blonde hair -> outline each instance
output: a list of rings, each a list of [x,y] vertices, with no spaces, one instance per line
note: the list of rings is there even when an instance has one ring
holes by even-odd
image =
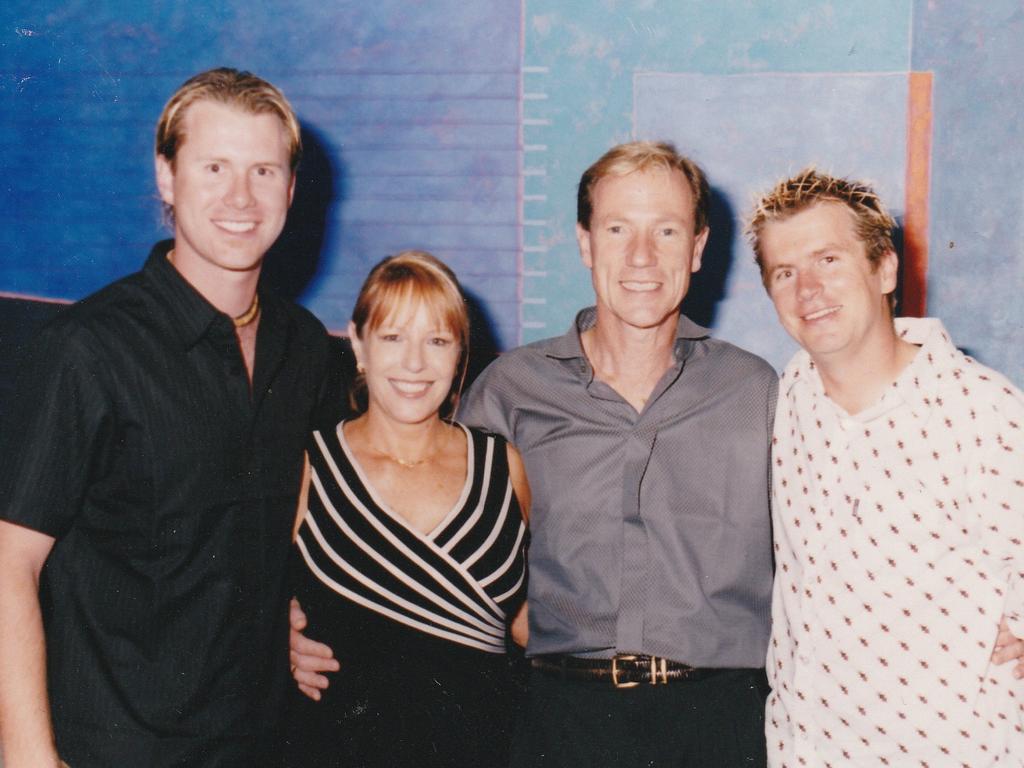
[[[357,336],[361,339],[406,308],[422,305],[435,316],[439,323],[453,334],[461,348],[451,391],[441,413],[441,417],[453,417],[457,408],[468,365],[470,330],[468,313],[462,291],[457,279],[450,268],[430,253],[416,250],[407,250],[385,258],[371,269],[359,293],[352,314],[352,322]],[[350,391],[350,404],[354,410],[361,412],[367,408],[365,382],[360,374]]]
[[[155,148],[156,155],[164,157],[174,171],[177,153],[187,138],[183,127],[188,108],[199,101],[213,101],[234,107],[253,115],[272,114],[280,119],[288,135],[290,172],[294,174],[301,158],[302,147],[300,126],[292,107],[279,89],[250,72],[223,67],[205,71],[194,76],[181,85],[164,106],[156,127]],[[174,218],[173,207],[165,202],[163,206],[164,222],[173,226]]]
[[[767,288],[765,265],[761,239],[765,227],[771,222],[784,220],[821,202],[835,202],[846,206],[853,215],[856,235],[865,245],[869,262],[876,268],[884,254],[895,251],[892,235],[896,224],[879,197],[867,183],[833,176],[808,167],[791,177],[779,182],[757,202],[749,219],[746,229],[763,282]],[[890,310],[895,307],[895,291],[889,294]]]
[[[269,82],[249,72],[222,67],[199,73],[183,83],[167,102],[157,123],[155,145],[156,154],[164,157],[173,169],[177,152],[187,138],[183,129],[184,118],[190,105],[203,100],[214,101],[240,109],[251,114],[273,114],[280,119],[288,135],[290,169],[294,173],[301,157],[301,133],[299,123],[291,106],[281,91]]]
[[[704,172],[695,162],[679,154],[674,145],[668,142],[637,141],[614,146],[584,172],[579,182],[577,200],[577,222],[585,229],[589,231],[593,208],[592,192],[594,188],[601,179],[610,176],[620,176],[635,172],[643,172],[654,168],[680,171],[687,181],[694,199],[694,234],[700,234],[708,225],[708,206],[709,188]]]

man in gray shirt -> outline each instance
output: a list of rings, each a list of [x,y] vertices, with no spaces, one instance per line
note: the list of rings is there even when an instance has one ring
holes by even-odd
[[[528,654],[532,660],[529,693],[513,750],[515,766],[684,766],[724,768],[765,764],[763,713],[767,688],[763,668],[767,644],[772,579],[768,489],[769,448],[777,375],[765,361],[719,340],[681,314],[679,309],[707,242],[707,183],[700,169],[668,144],[637,142],[614,147],[584,173],[579,186],[577,236],[582,259],[592,275],[597,305],[581,311],[567,334],[503,354],[480,376],[464,399],[461,420],[501,433],[521,450],[532,490]]]

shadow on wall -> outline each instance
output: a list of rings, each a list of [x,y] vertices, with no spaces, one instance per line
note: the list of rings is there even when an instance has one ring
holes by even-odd
[[[714,328],[718,305],[725,297],[728,278],[733,262],[737,236],[734,209],[726,196],[719,190],[713,187],[709,191],[708,212],[710,235],[704,251],[700,270],[692,276],[691,284],[682,305],[682,312],[697,324],[710,328]]]
[[[468,291],[463,286],[463,291],[470,323],[470,347],[467,373],[463,392],[467,390],[472,383],[488,364],[494,360],[500,351],[497,335],[495,331],[495,324],[485,305],[478,296]]]
[[[320,265],[332,204],[343,199],[345,190],[343,169],[334,165],[324,141],[314,128],[304,124],[302,128],[303,157],[297,174],[294,198],[282,233],[267,255],[261,276],[261,286],[290,301],[296,301],[314,278]]]
[[[892,238],[895,250],[898,256],[897,285],[895,291],[897,301],[895,312],[895,317],[904,316],[903,308],[914,302],[909,301],[905,293],[907,289],[906,278],[907,261],[905,237],[905,230],[902,221],[898,221],[892,232]]]

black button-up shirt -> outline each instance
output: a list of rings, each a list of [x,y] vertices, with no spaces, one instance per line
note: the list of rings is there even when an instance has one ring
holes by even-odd
[[[502,434],[521,451],[532,492],[529,597],[529,655],[560,653],[609,656],[618,651],[658,655],[700,667],[763,667],[768,639],[772,574],[769,502],[769,453],[778,377],[765,361],[728,343],[710,338],[708,332],[681,315],[677,327],[674,365],[661,377],[640,414],[606,383],[596,380],[578,335],[596,322],[595,310],[583,310],[567,334],[519,348],[500,357],[483,372],[464,399],[460,419]]]
[[[165,243],[155,248],[143,269],[69,308],[42,332],[22,369],[16,397],[0,437],[0,516],[58,539],[44,569],[41,593],[47,632],[49,688],[58,750],[72,766],[254,766],[273,731],[287,674],[286,564],[306,437],[313,426],[335,423],[341,414],[340,374],[322,325],[301,308],[262,293],[252,392],[231,319],[213,308],[167,261]]]

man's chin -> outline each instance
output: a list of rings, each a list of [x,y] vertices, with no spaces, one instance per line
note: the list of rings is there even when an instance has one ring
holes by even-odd
[[[242,274],[260,270],[266,255],[266,251],[260,253],[251,247],[245,248],[234,248],[229,247],[219,249],[209,260],[225,271],[234,272]]]
[[[674,329],[677,324],[680,312],[678,308],[667,312],[656,312],[652,311],[638,312],[609,313],[607,316],[611,322],[640,331],[652,331],[670,324]],[[598,320],[599,324],[602,318],[599,312]]]

